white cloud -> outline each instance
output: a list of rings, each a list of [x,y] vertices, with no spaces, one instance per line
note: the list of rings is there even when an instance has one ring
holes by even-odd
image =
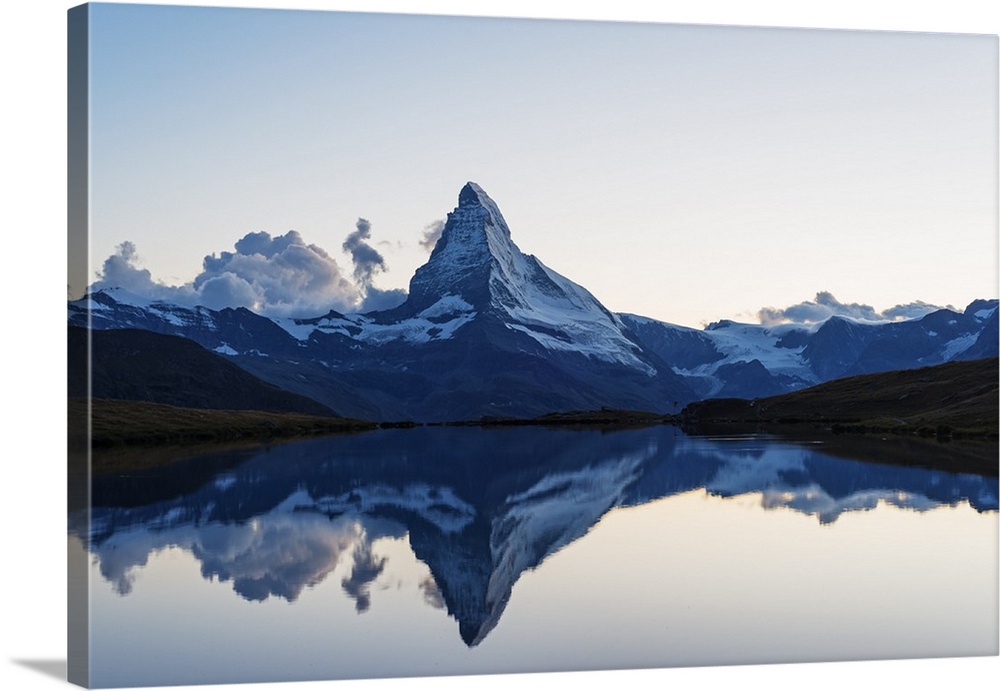
[[[767,325],[787,322],[800,323],[810,323],[822,321],[832,316],[842,316],[864,321],[883,322],[918,318],[943,308],[920,301],[895,306],[880,312],[870,305],[858,303],[842,303],[829,292],[820,291],[812,301],[804,301],[785,308],[765,307],[758,311],[757,316],[760,322]]]
[[[115,253],[106,259],[91,290],[116,287],[144,297],[188,306],[201,305],[214,309],[229,307],[245,307],[268,316],[316,316],[332,309],[346,313],[387,309],[401,304],[407,298],[404,290],[382,290],[371,284],[374,275],[385,268],[384,259],[363,240],[371,235],[368,226],[362,227],[359,219],[359,227],[345,243],[355,260],[354,281],[347,277],[335,260],[322,247],[307,243],[295,229],[274,237],[263,231],[248,233],[234,244],[234,251],[224,251],[204,257],[202,272],[191,282],[177,287],[154,280],[149,271],[142,267],[135,243],[126,241],[117,246]]]

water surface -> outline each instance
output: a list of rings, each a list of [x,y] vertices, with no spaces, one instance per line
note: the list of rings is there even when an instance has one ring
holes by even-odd
[[[794,444],[759,437],[693,438],[669,427],[614,431],[526,428],[438,428],[381,431],[205,455],[146,471],[94,478],[92,514],[70,514],[70,549],[90,551],[91,679],[95,687],[296,680],[997,654],[997,478],[848,460],[831,455],[824,444]]]

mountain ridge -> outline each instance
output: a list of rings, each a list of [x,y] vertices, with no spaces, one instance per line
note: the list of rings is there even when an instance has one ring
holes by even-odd
[[[495,417],[531,418],[550,413],[611,408],[672,414],[691,401],[719,396],[754,397],[783,393],[851,374],[909,368],[995,354],[998,349],[997,300],[976,300],[962,313],[944,309],[913,320],[877,323],[833,317],[816,324],[753,325],[722,320],[701,331],[631,314],[611,312],[583,287],[519,250],[497,205],[476,182],[464,185],[428,261],[414,273],[406,301],[389,310],[347,315],[333,310],[313,318],[264,317],[245,308],[184,307],[132,295],[120,289],[102,289],[68,304],[68,323],[98,330],[132,328],[188,338],[267,383],[311,399],[345,416],[376,421],[453,421]]]
[[[745,324],[725,319],[698,330],[631,314],[620,315],[645,346],[673,364],[676,371],[690,378],[701,398],[730,397],[756,398],[788,392],[846,376],[915,368],[957,360],[979,359],[997,356],[1000,337],[997,326],[998,300],[976,299],[962,313],[943,308],[918,318],[899,321],[870,322],[835,315],[816,323]]]

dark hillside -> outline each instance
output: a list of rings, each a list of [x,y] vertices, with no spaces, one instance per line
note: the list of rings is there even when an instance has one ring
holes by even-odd
[[[334,410],[307,397],[286,391],[259,379],[220,356],[187,339],[138,329],[92,330],[92,396],[96,398],[151,402],[188,408],[228,410],[254,410],[297,413],[320,416],[335,416]],[[82,363],[69,371],[69,397],[86,397],[86,372],[81,367],[86,361],[87,329],[69,326],[69,358],[71,363]]]
[[[996,439],[998,430],[998,378],[1000,371],[998,358],[953,362],[930,367],[843,378],[791,393],[753,400],[739,399],[713,399],[689,404],[680,415],[686,427],[722,423],[790,424],[799,423],[821,423],[844,429],[900,432],[904,433],[973,436]]]

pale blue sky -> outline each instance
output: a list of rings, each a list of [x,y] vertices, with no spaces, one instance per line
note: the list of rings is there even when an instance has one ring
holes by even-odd
[[[339,247],[360,216],[371,221],[371,242],[384,256],[389,270],[377,278],[379,288],[404,288],[427,254],[418,244],[423,228],[450,212],[465,181],[478,181],[499,205],[520,248],[590,290],[608,307],[693,326],[721,318],[749,319],[763,306],[784,307],[829,290],[843,302],[863,302],[881,309],[917,300],[961,307],[974,298],[997,296],[997,44],[995,36],[716,27],[168,7],[95,5],[92,23],[92,252],[94,270],[125,239],[136,243],[140,266],[168,285],[192,281],[207,254],[229,251],[244,234],[262,230],[278,236],[291,229],[330,253],[348,276],[352,266]]]

